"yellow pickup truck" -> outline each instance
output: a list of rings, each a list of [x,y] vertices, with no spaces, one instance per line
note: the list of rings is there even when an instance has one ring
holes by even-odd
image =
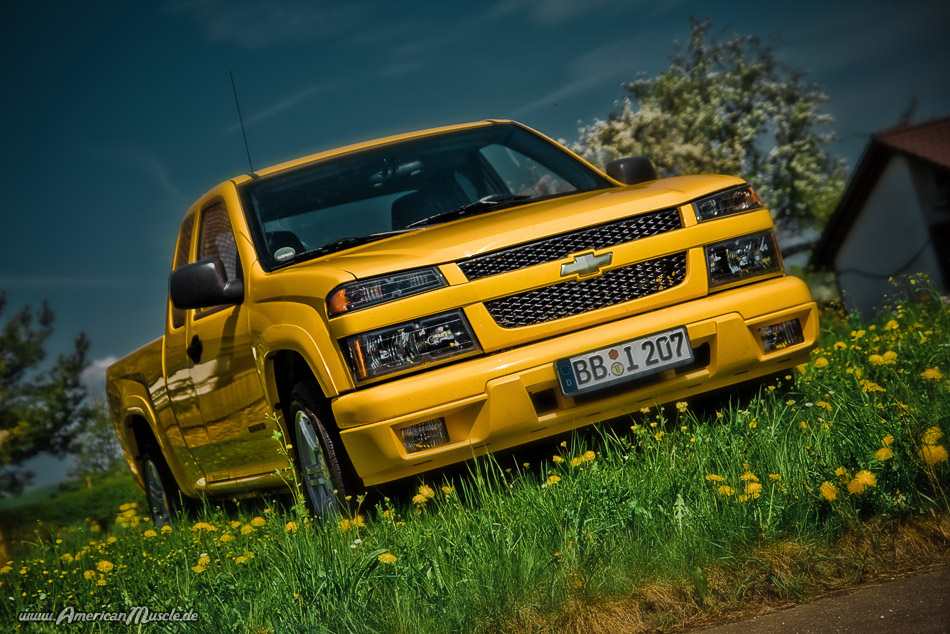
[[[342,495],[641,409],[773,374],[806,361],[819,333],[816,307],[804,282],[785,273],[769,212],[749,185],[732,176],[704,175],[658,179],[648,159],[634,157],[613,161],[603,172],[546,137],[515,122],[492,120],[401,135],[324,152],[228,180],[201,197],[184,217],[173,258],[164,336],[112,365],[107,372],[108,403],[127,461],[147,495],[154,522],[166,524],[180,505],[197,496],[235,496],[283,486],[276,471],[297,468],[306,500],[317,516],[334,511]],[[276,450],[274,431],[292,440],[290,461]]]

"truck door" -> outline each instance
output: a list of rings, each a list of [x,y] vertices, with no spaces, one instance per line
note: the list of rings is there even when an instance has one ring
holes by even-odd
[[[175,308],[169,297],[167,309],[162,361],[165,380],[165,394],[169,407],[163,407],[159,395],[153,393],[153,399],[164,434],[191,484],[199,481],[205,476],[197,457],[209,443],[208,435],[198,410],[194,387],[190,373],[190,362],[186,354],[186,315],[184,310]],[[189,213],[182,224],[172,268],[174,270],[193,260],[190,256],[196,219],[196,213]]]
[[[266,418],[269,411],[253,354],[248,324],[247,308],[242,304],[188,311],[187,319],[191,378],[193,382],[198,405],[213,451],[200,457],[206,471],[218,473],[226,471],[230,479],[270,472],[279,467],[287,466],[286,460],[277,452],[278,445],[271,437],[277,426]],[[200,212],[196,260],[216,256],[222,261],[229,280],[241,277],[243,272],[226,204],[219,200],[204,207]]]

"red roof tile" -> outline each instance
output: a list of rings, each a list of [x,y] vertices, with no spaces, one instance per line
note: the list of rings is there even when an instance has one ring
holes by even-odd
[[[874,137],[876,141],[897,151],[915,156],[940,166],[950,168],[950,117],[945,117],[910,126],[894,128],[876,133]]]

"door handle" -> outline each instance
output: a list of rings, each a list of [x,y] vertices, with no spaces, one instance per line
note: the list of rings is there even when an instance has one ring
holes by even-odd
[[[186,354],[195,364],[199,363],[203,350],[203,346],[197,334],[195,334],[192,339],[190,344],[186,349]]]

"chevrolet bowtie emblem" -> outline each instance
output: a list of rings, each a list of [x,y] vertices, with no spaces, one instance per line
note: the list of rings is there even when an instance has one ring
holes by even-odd
[[[560,271],[561,276],[565,277],[576,274],[580,278],[591,276],[599,273],[602,268],[611,264],[612,260],[612,253],[610,252],[595,256],[592,252],[575,256],[570,263],[562,264]]]

